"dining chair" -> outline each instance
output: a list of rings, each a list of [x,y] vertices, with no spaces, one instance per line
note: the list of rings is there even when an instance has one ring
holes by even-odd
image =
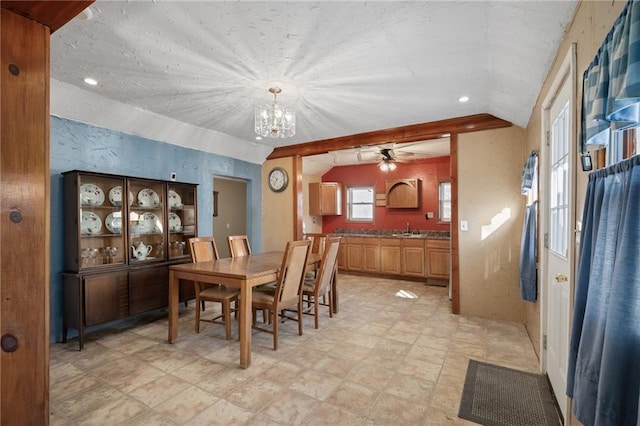
[[[253,322],[252,327],[257,330],[273,334],[273,349],[278,350],[278,328],[280,316],[285,317],[283,310],[297,306],[296,317],[286,316],[287,319],[298,321],[298,334],[303,335],[302,306],[302,288],[308,255],[310,251],[311,241],[306,240],[289,241],[286,246],[281,266],[278,272],[276,287],[274,293],[253,289],[252,294]],[[255,319],[256,308],[269,312],[271,329],[257,325]]]
[[[232,258],[251,255],[251,250],[247,235],[236,235],[234,236],[228,236],[227,241],[230,254]]]
[[[227,341],[231,339],[231,312],[237,312],[237,305],[239,294],[239,290],[221,285],[208,285],[197,282],[195,282],[196,309],[195,332],[199,334],[201,321],[220,324],[220,318],[224,324]],[[219,255],[214,237],[197,237],[188,239],[191,255],[191,259],[193,263],[205,262],[219,259]],[[201,319],[199,306],[203,304],[203,311],[205,301],[221,303],[222,307],[222,314],[210,319]],[[235,308],[231,309],[231,302],[235,302]]]
[[[331,287],[332,281],[336,272],[336,265],[340,242],[340,237],[327,237],[325,249],[322,256],[316,277],[311,279],[307,278],[303,284],[303,301],[307,303],[308,307],[313,303],[313,312],[309,312],[308,308],[302,313],[309,314],[313,314],[315,318],[315,328],[319,329],[319,305],[325,306],[329,306],[329,317],[333,317],[333,308],[330,296],[327,304],[326,296],[331,294]],[[323,301],[319,302],[322,296]]]
[[[318,233],[308,233],[304,236],[308,239],[312,241],[310,253],[315,254],[321,254],[324,252],[326,241],[326,234]],[[306,278],[315,278],[317,275],[317,269],[308,269],[306,273]]]
[[[307,233],[305,237],[312,241],[311,249],[310,253],[314,253],[323,254],[326,242],[326,234],[318,233]]]

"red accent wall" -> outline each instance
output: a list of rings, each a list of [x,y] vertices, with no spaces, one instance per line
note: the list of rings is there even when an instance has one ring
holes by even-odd
[[[412,161],[407,163],[399,163],[395,171],[385,173],[379,170],[376,164],[367,164],[351,166],[341,166],[335,167],[322,176],[322,181],[338,182],[343,184],[343,214],[339,216],[323,216],[323,233],[332,233],[338,228],[377,229],[397,229],[402,230],[406,228],[406,224],[408,220],[412,229],[449,231],[449,224],[438,224],[438,182],[450,180],[450,156]],[[380,207],[375,207],[374,224],[352,223],[346,222],[346,190],[348,186],[365,185],[374,185],[376,193],[384,192],[386,179],[402,179],[405,178],[419,178],[420,198],[419,208],[411,208],[403,209]],[[428,212],[433,212],[435,217],[427,220],[424,215]]]

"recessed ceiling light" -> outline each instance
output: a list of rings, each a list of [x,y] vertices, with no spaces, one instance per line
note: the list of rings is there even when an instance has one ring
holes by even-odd
[[[97,80],[96,80],[92,78],[88,77],[84,79],[84,82],[89,85],[93,85],[94,86],[98,84]]]
[[[469,101],[470,98],[467,96],[462,96],[457,100],[461,103],[464,103]]]
[[[263,139],[262,138],[261,136],[256,136],[255,139],[259,141]]]

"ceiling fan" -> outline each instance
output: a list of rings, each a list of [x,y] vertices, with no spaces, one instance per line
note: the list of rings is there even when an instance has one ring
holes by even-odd
[[[397,167],[395,163],[402,162],[406,162],[406,158],[414,155],[414,152],[394,150],[394,145],[392,144],[386,146],[376,147],[371,151],[367,151],[360,149],[357,153],[358,161],[377,160],[379,168],[384,171],[388,171],[395,170]]]

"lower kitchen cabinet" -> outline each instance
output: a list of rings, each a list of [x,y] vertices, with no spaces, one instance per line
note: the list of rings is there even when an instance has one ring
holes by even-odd
[[[450,256],[448,240],[433,240],[412,237],[400,238],[370,237],[342,237],[338,261],[338,266],[341,271],[363,274],[378,274],[425,280],[432,279],[438,282],[449,279],[449,262]]]
[[[401,263],[402,265],[402,260],[401,239],[392,239],[380,238],[380,266],[381,264],[380,272],[384,274],[400,275],[402,272]]]
[[[450,276],[450,241],[446,240],[428,240],[426,245],[427,249],[428,275],[426,277],[439,280],[448,280]]]
[[[379,272],[380,268],[379,243],[377,239],[373,238],[350,238],[346,246],[347,258],[347,268],[352,271]]]
[[[402,256],[403,264],[402,275],[406,276],[425,277],[427,274],[427,270],[425,258],[425,240],[409,239],[402,239]]]

